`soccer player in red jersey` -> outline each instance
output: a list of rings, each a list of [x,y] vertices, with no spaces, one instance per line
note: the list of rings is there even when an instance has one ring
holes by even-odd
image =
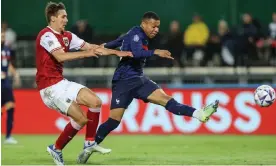
[[[83,126],[87,125],[84,147],[84,150],[89,149],[88,152],[95,151],[102,153],[108,153],[112,150],[103,148],[97,145],[94,140],[96,130],[98,125],[101,106],[102,104],[100,98],[92,91],[83,85],[69,81],[63,77],[63,62],[71,60],[79,59],[88,57],[110,55],[116,55],[120,57],[132,56],[131,52],[118,51],[109,49],[102,48],[98,45],[90,44],[79,38],[74,34],[68,31],[65,31],[65,27],[68,21],[66,10],[64,4],[49,2],[46,7],[45,13],[48,26],[40,31],[36,40],[36,65],[37,69],[36,78],[36,82],[42,99],[45,105],[52,109],[55,109],[64,115],[69,116],[71,120],[66,126],[64,130],[53,145],[48,146],[47,150],[53,158],[54,162],[58,165],[64,165],[62,154],[62,150],[67,144],[77,133]],[[86,105],[89,109],[86,116],[79,105]],[[72,49],[82,50],[79,52],[67,52]]]

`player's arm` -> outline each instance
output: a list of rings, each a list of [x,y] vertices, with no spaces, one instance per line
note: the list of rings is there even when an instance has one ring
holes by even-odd
[[[18,78],[21,76],[19,74],[12,64],[10,62],[9,67],[9,69],[8,69],[11,73],[14,78]]]
[[[157,55],[161,57],[172,59],[174,58],[172,56],[171,58],[171,53],[169,52],[170,51],[157,49],[153,50],[144,50],[143,46],[142,45],[142,41],[139,36],[139,35],[136,34],[136,35],[131,36],[131,49],[134,56],[134,58],[151,57],[149,56]]]
[[[111,41],[107,43],[105,43],[103,44],[104,48],[113,49],[115,49],[121,46],[122,46],[122,44],[124,36],[120,37],[115,40]]]
[[[121,51],[110,49],[105,48],[101,47],[97,48],[96,47],[95,52],[96,54],[104,56],[112,55],[116,55],[120,57],[133,57],[133,54],[131,52],[127,51]]]
[[[19,73],[17,71],[11,63],[9,65],[9,69],[8,69],[11,73],[13,77],[14,81],[14,85],[17,87],[19,87],[21,85],[21,81]]]
[[[130,52],[123,51],[119,51],[111,49],[103,48],[103,47],[99,45],[93,44],[88,43],[79,38],[74,34],[72,32],[72,39],[70,45],[70,49],[78,49],[86,51],[93,50],[95,54],[103,56],[112,55],[116,55],[120,57],[124,57],[128,56],[132,57],[132,53]]]
[[[138,34],[137,34],[130,36],[131,38],[131,49],[134,56],[134,58],[150,57],[154,55],[154,50],[144,50],[142,45],[142,41]]]
[[[78,50],[85,51],[98,48],[99,47],[101,46],[95,44],[91,44],[87,42],[86,42],[82,39],[81,39],[73,33],[71,32],[70,32],[72,36],[72,37],[69,47],[70,50],[75,49],[73,50]]]
[[[101,47],[100,45],[92,44],[85,42],[84,46],[80,48],[80,50],[84,51],[92,49],[95,49]]]
[[[87,43],[80,49],[83,50],[92,50],[90,49],[94,50],[95,54],[103,56],[114,55],[116,55],[120,57],[127,57],[125,56],[133,57],[132,53],[131,52],[121,51],[110,49],[104,48],[103,46],[99,45],[92,44],[88,43]]]
[[[61,45],[55,35],[51,32],[46,32],[46,33],[42,35],[40,41],[40,45],[48,52],[59,62],[69,61],[88,57],[97,56],[94,51],[95,50],[90,50],[78,52],[64,52],[64,51]],[[84,44],[79,42],[80,43],[78,43],[74,45],[73,46],[81,48]]]
[[[97,57],[97,55],[94,50],[90,50],[77,52],[64,52],[64,50],[63,49],[60,49],[56,50],[52,52],[50,52],[54,57],[57,61],[61,63],[61,62],[70,61],[74,60],[79,59],[90,57]]]

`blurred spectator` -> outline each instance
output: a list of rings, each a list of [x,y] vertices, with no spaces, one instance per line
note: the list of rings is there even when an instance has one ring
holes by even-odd
[[[195,15],[193,18],[193,23],[189,25],[185,32],[184,33],[184,40],[186,55],[187,55],[186,59],[188,60],[192,59],[193,63],[193,65],[199,65],[202,60],[204,56],[204,50],[209,37],[209,30],[207,26],[199,15]]]
[[[272,16],[272,21],[273,22],[269,23],[266,36],[265,36],[259,40],[258,40],[257,44],[256,44],[259,49],[260,50],[266,52],[262,55],[264,55],[264,60],[265,60],[271,65],[276,65],[276,13],[273,13]]]
[[[166,42],[165,46],[172,54],[175,60],[171,62],[175,63],[173,65],[173,66],[178,67],[183,67],[183,63],[181,61],[181,56],[184,46],[182,40],[183,42],[183,37],[182,33],[180,29],[180,23],[177,21],[175,20],[170,23],[169,32],[166,37]]]
[[[276,40],[276,12],[272,14],[272,21],[269,25],[269,35],[270,39]]]
[[[218,26],[218,31],[220,39],[221,47],[221,51],[222,65],[233,66],[235,62],[236,56],[235,58],[236,52],[236,48],[235,50],[236,44],[235,40],[234,35],[230,30],[228,26],[228,23],[224,20],[220,20]]]
[[[168,59],[161,58],[157,56],[154,56],[148,59],[147,67],[174,67],[172,66],[179,67],[184,65],[181,62],[181,56],[183,49],[184,46],[182,40],[183,42],[183,37],[182,33],[180,29],[180,23],[175,20],[170,23],[169,30],[166,34],[162,35],[163,34],[158,34],[154,39],[150,40],[149,45],[150,43],[149,48],[152,49],[156,48],[169,50],[172,54],[175,60],[171,61],[166,60]]]
[[[272,21],[269,25],[269,40],[271,56],[271,63],[272,61],[275,66],[276,64],[276,12],[272,14]]]
[[[72,26],[71,31],[71,32],[78,36],[80,38],[90,43],[94,43],[94,33],[93,29],[88,23],[86,20],[79,20]],[[94,59],[97,59],[92,57],[90,58],[84,60],[84,59],[77,60],[73,62],[74,61],[67,62],[65,63],[65,67],[71,67],[69,68],[80,67],[93,67],[97,66],[98,62]],[[73,49],[72,51],[74,51]]]
[[[77,21],[75,25],[74,24],[71,30],[71,32],[72,32],[78,36],[82,39],[90,43],[92,43],[93,38],[94,36],[94,32],[92,27],[88,24],[86,20],[81,20]]]
[[[207,65],[210,66],[221,66],[219,65],[226,66],[233,66],[235,61],[235,39],[228,26],[228,23],[224,20],[220,20],[219,19],[217,32],[211,34],[206,48],[206,55],[203,60],[202,63],[203,66]]]
[[[5,21],[3,21],[1,25],[1,28],[2,32],[5,32],[5,45],[11,49],[11,59],[12,57],[11,61],[14,66],[16,66],[15,62],[16,54],[16,42],[17,36],[15,31],[9,27],[7,22]]]
[[[248,13],[244,13],[242,17],[242,25],[238,31],[238,36],[239,34],[238,41],[238,47],[239,53],[237,58],[236,65],[240,66],[246,66],[255,65],[259,64],[256,47],[256,41],[259,39],[260,35],[260,24],[256,21],[258,20],[253,20],[252,16]]]

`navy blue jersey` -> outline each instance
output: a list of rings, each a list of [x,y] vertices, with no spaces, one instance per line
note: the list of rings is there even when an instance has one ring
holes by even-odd
[[[10,86],[10,82],[8,78],[8,70],[10,63],[11,57],[11,53],[9,48],[3,45],[2,44],[1,51],[1,81],[2,87],[5,87]]]
[[[148,50],[148,38],[141,27],[137,26],[135,26],[124,35],[113,41],[109,42],[105,44],[105,48],[109,48],[113,49],[119,47],[121,51],[128,51],[132,52],[133,56],[134,57],[123,57],[120,61],[117,68],[116,69],[113,77],[113,81],[129,79],[134,77],[138,77],[143,76],[143,68],[146,62],[146,59],[154,54],[154,50]]]

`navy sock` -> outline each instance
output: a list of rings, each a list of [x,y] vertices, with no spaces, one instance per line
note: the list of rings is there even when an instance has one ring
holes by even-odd
[[[11,108],[7,110],[7,131],[6,138],[9,138],[11,135],[12,130],[13,126],[14,116],[14,108]]]
[[[172,98],[172,99],[169,100],[166,105],[165,108],[170,112],[177,115],[182,115],[192,117],[193,113],[196,109],[187,105],[182,104],[177,102],[177,101]]]
[[[111,131],[117,128],[120,123],[120,121],[115,120],[111,118],[110,117],[107,121],[100,125],[97,131],[95,138],[95,142],[98,144],[100,144]]]

